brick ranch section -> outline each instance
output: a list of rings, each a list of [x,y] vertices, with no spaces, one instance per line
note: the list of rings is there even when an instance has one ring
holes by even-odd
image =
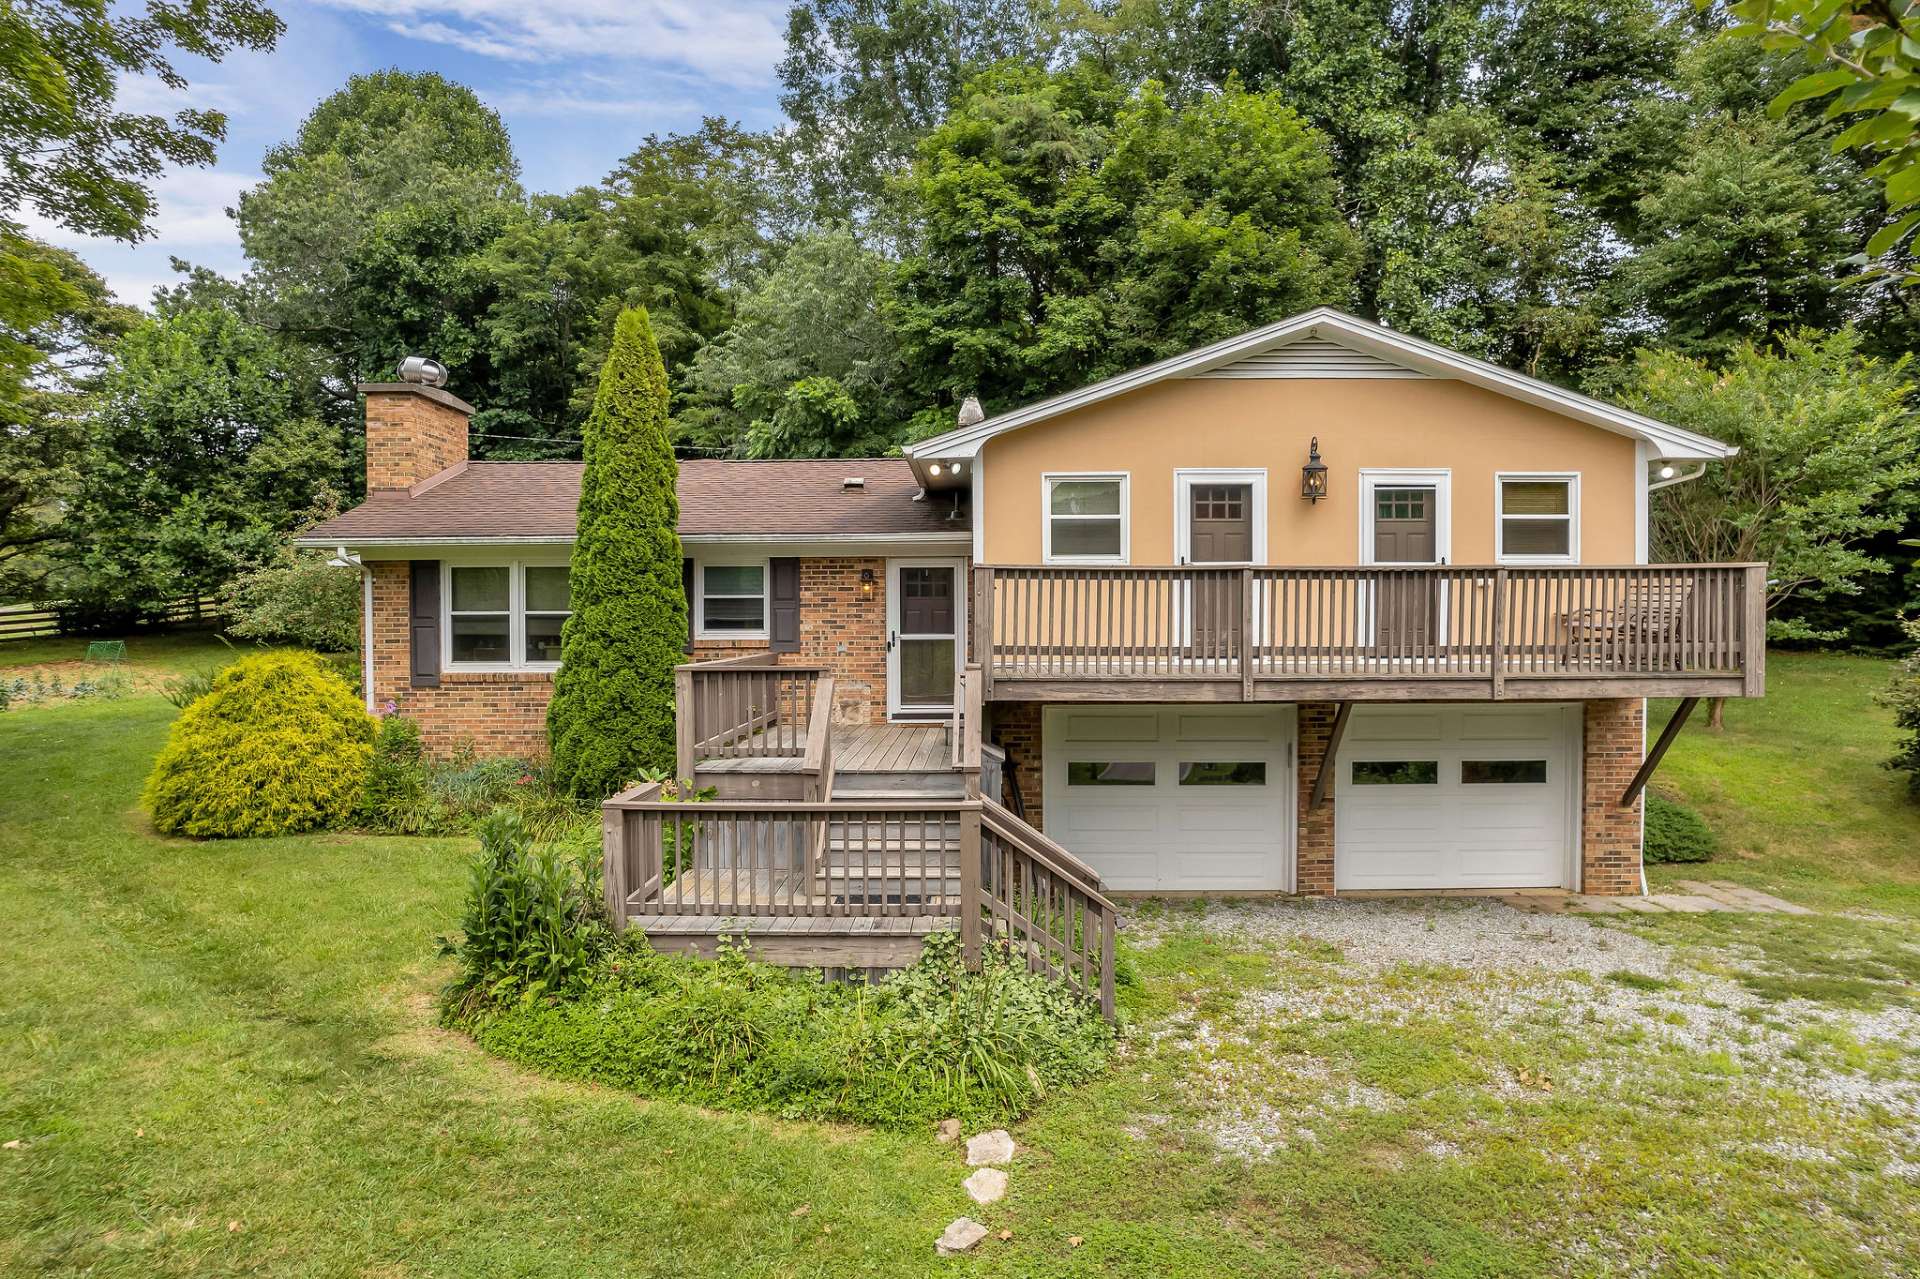
[[[546,715],[554,678],[547,672],[484,673],[443,670],[439,688],[412,688],[409,655],[409,564],[405,561],[368,561],[373,580],[372,702],[378,708],[388,704],[420,725],[424,749],[438,759],[471,750],[476,754],[539,758],[546,754]],[[885,564],[881,558],[802,559],[800,566],[800,650],[780,655],[781,664],[828,666],[836,681],[836,722],[845,725],[886,721]],[[702,641],[695,643],[694,661],[765,649],[766,641]],[[872,596],[861,595],[861,570],[872,570],[875,580]]]
[[[1581,890],[1596,895],[1638,894],[1641,890],[1642,797],[1625,809],[1617,801],[1642,762],[1644,741],[1644,704],[1636,698],[1584,702],[1583,726]],[[1298,705],[1297,836],[1296,889],[1301,895],[1330,896],[1335,892],[1335,802],[1331,790],[1318,810],[1309,807],[1313,785],[1326,752],[1338,706],[1331,703],[1302,703]],[[989,735],[1010,752],[1011,784],[1018,787],[1028,822],[1044,831],[1041,703],[996,703]]]

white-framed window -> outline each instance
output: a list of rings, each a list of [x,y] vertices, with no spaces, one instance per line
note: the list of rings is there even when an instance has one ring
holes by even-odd
[[[1127,563],[1129,554],[1128,501],[1129,476],[1125,473],[1050,473],[1043,477],[1043,560],[1048,563]]]
[[[1496,530],[1497,560],[1501,563],[1577,563],[1579,558],[1579,474],[1537,474],[1503,473],[1496,476]]]
[[[443,564],[445,659],[448,669],[555,669],[559,666],[561,629],[570,613],[568,566],[511,561],[489,564]]]
[[[765,640],[769,636],[768,603],[770,574],[768,560],[759,559],[733,562],[695,561],[695,638],[716,639]]]

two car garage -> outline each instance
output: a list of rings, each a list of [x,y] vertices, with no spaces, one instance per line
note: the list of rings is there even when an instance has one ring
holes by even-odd
[[[1045,821],[1048,832],[1099,870],[1107,887],[1124,892],[1292,891],[1295,881],[1296,820],[1300,804],[1295,707],[1281,706],[1048,706],[1042,716]],[[1378,704],[1355,707],[1334,766],[1336,890],[1557,887],[1575,884],[1581,718],[1579,705]]]

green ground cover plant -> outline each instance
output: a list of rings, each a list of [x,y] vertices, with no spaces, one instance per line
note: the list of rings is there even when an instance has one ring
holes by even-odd
[[[571,996],[453,1005],[449,1023],[470,1032],[486,1050],[552,1077],[589,1081],[705,1106],[904,1130],[923,1129],[950,1115],[974,1125],[1011,1121],[1054,1092],[1095,1078],[1107,1064],[1114,1033],[1091,1004],[1034,973],[1003,947],[989,947],[979,973],[965,971],[954,934],[935,935],[917,965],[875,985],[829,981],[758,962],[751,957],[750,934],[711,962],[657,954],[638,941],[612,946]]]
[[[1650,790],[1646,792],[1644,835],[1644,856],[1648,864],[1708,862],[1718,848],[1717,841],[1711,829],[1696,811],[1658,791]]]
[[[553,1077],[590,1081],[714,1107],[909,1129],[953,1116],[976,1122],[1012,1120],[1054,1090],[1093,1079],[1107,1063],[1115,1033],[1090,1002],[1035,974],[1005,945],[988,946],[979,971],[966,970],[954,932],[934,935],[918,963],[877,984],[838,982],[756,961],[749,929],[726,943],[717,962],[659,955],[633,934],[616,939],[601,911],[594,848],[537,848],[517,814],[499,813],[483,821],[458,934],[439,943],[459,967],[443,1003],[443,1019],[492,1052]]]

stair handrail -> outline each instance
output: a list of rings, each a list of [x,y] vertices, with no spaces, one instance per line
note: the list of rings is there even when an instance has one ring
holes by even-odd
[[[1069,881],[1105,910],[1117,912],[1117,906],[1101,892],[1101,877],[1092,867],[990,797],[982,797],[981,804],[982,819],[997,834],[1021,847],[1022,851],[1053,873]]]
[[[810,709],[807,740],[802,766],[806,779],[803,789],[804,798],[813,803],[832,800],[835,772],[832,738],[832,714],[835,690],[835,678],[828,674],[817,681],[813,703]],[[809,878],[824,856],[831,821],[822,818],[816,825],[807,841],[807,863],[802,869]]]
[[[966,795],[973,799],[979,797],[979,779],[982,765],[981,754],[984,711],[984,677],[980,663],[968,663],[963,669],[950,723],[951,762],[953,769],[966,775]]]

